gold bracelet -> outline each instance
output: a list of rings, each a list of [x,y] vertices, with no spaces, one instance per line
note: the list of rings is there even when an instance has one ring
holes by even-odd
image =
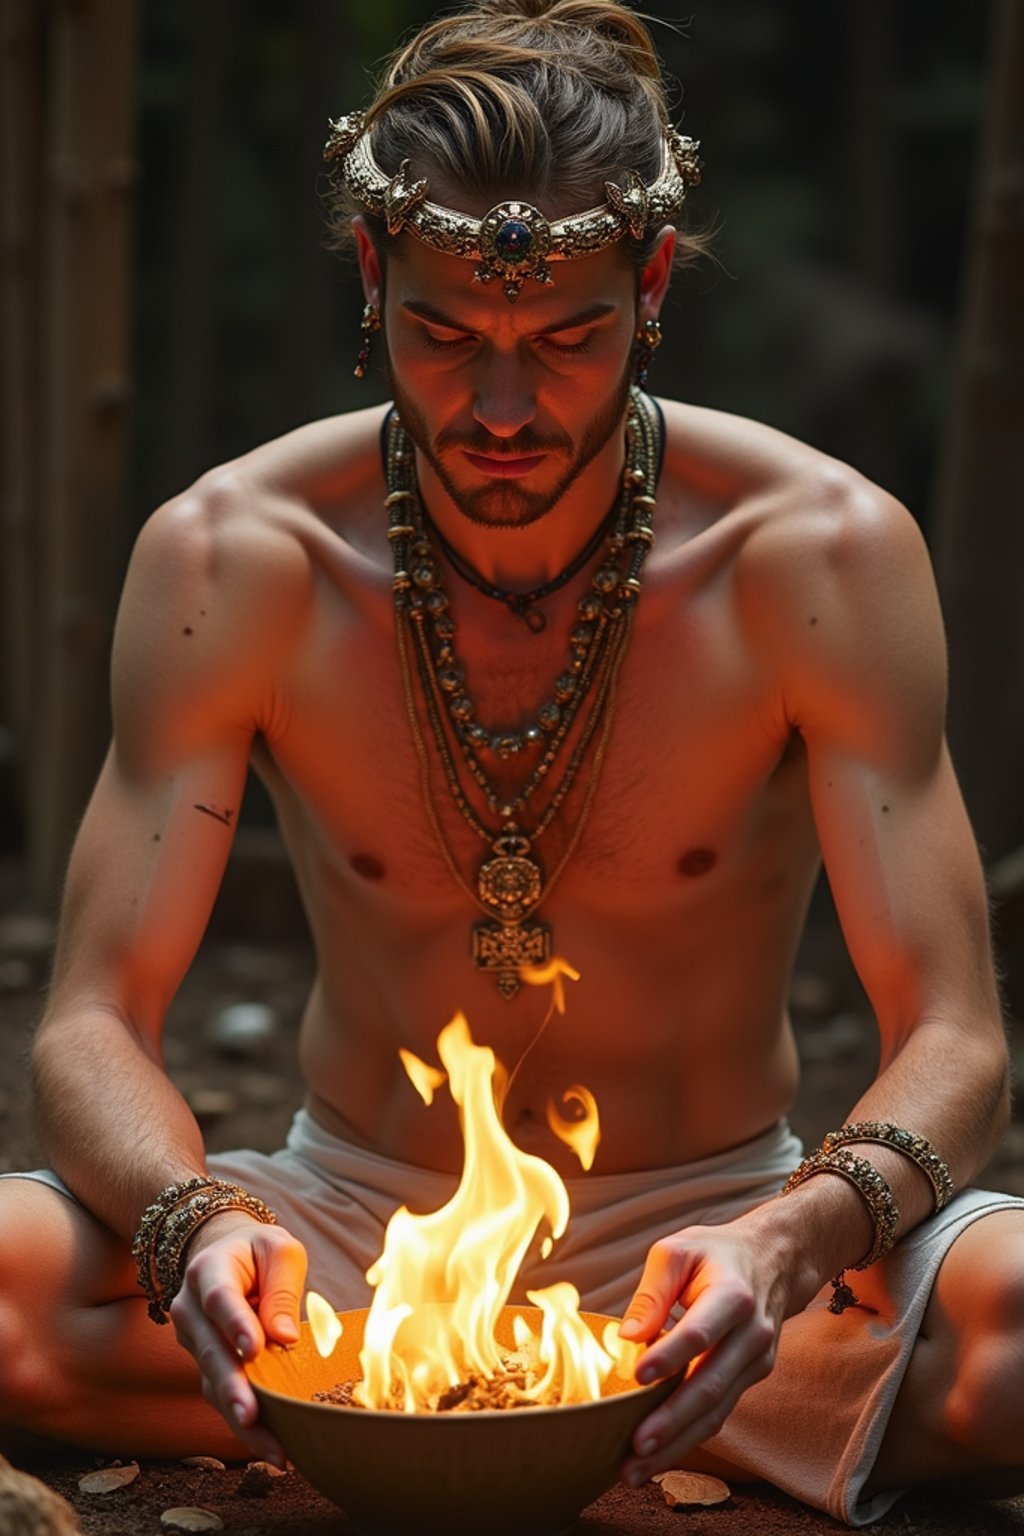
[[[167,1187],[144,1212],[132,1244],[138,1282],[148,1298],[148,1314],[155,1323],[164,1324],[172,1301],[180,1289],[184,1273],[184,1256],[188,1243],[204,1223],[222,1211],[237,1209],[266,1224],[276,1224],[276,1217],[263,1202],[239,1186],[209,1177],[198,1177]]]
[[[822,1150],[828,1152],[852,1142],[870,1142],[888,1146],[912,1160],[928,1178],[933,1191],[935,1212],[942,1210],[956,1191],[948,1164],[935,1151],[931,1143],[924,1137],[888,1122],[870,1121],[846,1123],[840,1130],[828,1133],[822,1144]]]
[[[788,1194],[807,1179],[821,1173],[832,1173],[842,1177],[854,1186],[866,1204],[874,1226],[873,1244],[866,1257],[850,1268],[858,1270],[866,1269],[891,1250],[895,1243],[900,1219],[900,1212],[887,1181],[870,1162],[855,1155],[843,1146],[826,1152],[823,1146],[802,1162],[790,1176],[781,1193]],[[837,1315],[850,1306],[859,1304],[856,1295],[845,1281],[845,1268],[832,1279],[833,1296],[828,1308]]]

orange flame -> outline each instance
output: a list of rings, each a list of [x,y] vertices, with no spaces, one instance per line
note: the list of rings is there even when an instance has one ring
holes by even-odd
[[[547,1161],[517,1149],[502,1126],[499,1109],[506,1087],[506,1074],[491,1049],[474,1044],[466,1019],[459,1012],[436,1041],[444,1072],[403,1049],[399,1054],[414,1085],[428,1105],[444,1078],[459,1109],[464,1141],[463,1173],[455,1193],[443,1208],[420,1216],[400,1207],[388,1222],[381,1254],[366,1274],[375,1291],[366,1321],[360,1360],[362,1375],[353,1395],[364,1407],[420,1411],[432,1409],[441,1393],[472,1376],[494,1378],[506,1369],[509,1358],[495,1340],[496,1325],[526,1253],[542,1223],[549,1227],[540,1247],[545,1259],[569,1222],[569,1197],[563,1181]],[[543,1315],[539,1339],[520,1315],[515,1318],[516,1361],[527,1366],[528,1399],[558,1404],[600,1398],[602,1383],[614,1372],[630,1380],[641,1346],[619,1339],[616,1324],[609,1324],[601,1346],[579,1316],[579,1292],[565,1282],[527,1293]],[[590,1090],[574,1084],[562,1098],[581,1107],[583,1114],[566,1120],[549,1102],[548,1123],[589,1169],[599,1137],[597,1107]],[[578,977],[563,960],[523,972],[525,981],[553,985],[553,1008],[564,1012],[563,977]],[[318,1296],[306,1301],[310,1326],[321,1354],[328,1354],[335,1344]]]

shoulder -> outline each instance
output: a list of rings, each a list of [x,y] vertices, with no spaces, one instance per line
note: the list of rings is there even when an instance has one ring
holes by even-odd
[[[800,727],[842,708],[847,720],[892,722],[903,714],[927,723],[928,737],[941,730],[946,684],[945,638],[928,549],[914,517],[898,499],[848,465],[761,423],[684,405],[667,414],[676,485],[681,474],[710,504],[709,531],[729,559],[733,608],[748,650],[775,693],[784,722]]]
[[[756,603],[759,595],[771,609],[779,599],[790,604],[802,594],[861,597],[866,586],[882,595],[903,586],[907,578],[930,585],[930,565],[924,540],[911,513],[897,499],[850,466],[781,431],[745,417],[664,400],[667,429],[666,472],[677,494],[702,496],[715,523],[729,526],[742,593]]]
[[[173,700],[176,706],[227,705],[241,722],[265,727],[277,685],[307,630],[313,613],[318,579],[332,548],[344,546],[346,522],[359,517],[361,507],[380,504],[377,435],[385,412],[382,407],[310,424],[210,470],[152,514],[138,536],[123,589],[115,636],[113,678],[116,709],[154,710]]]
[[[129,570],[128,591],[159,607],[216,596],[222,602],[247,608],[254,599],[274,598],[273,611],[307,589],[320,547],[326,538],[344,539],[346,525],[367,502],[379,508],[380,467],[378,441],[385,408],[378,407],[308,424],[211,469],[155,511],[140,531]]]

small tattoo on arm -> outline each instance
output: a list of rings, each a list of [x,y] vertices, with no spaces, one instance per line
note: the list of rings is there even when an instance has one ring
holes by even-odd
[[[196,803],[194,809],[215,818],[227,826],[231,826],[231,821],[234,813],[232,809],[219,809],[213,806]]]

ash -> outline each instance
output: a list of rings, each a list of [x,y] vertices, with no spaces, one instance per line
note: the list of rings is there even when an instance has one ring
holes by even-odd
[[[441,1413],[462,1413],[498,1409],[503,1410],[541,1406],[539,1400],[530,1394],[536,1387],[532,1362],[519,1352],[502,1355],[502,1369],[490,1377],[472,1375],[448,1388],[429,1402],[426,1411]],[[328,1389],[314,1393],[311,1400],[337,1406],[364,1407],[354,1396],[357,1380],[345,1380]],[[389,1411],[401,1411],[401,1400],[397,1394],[384,1405]]]

